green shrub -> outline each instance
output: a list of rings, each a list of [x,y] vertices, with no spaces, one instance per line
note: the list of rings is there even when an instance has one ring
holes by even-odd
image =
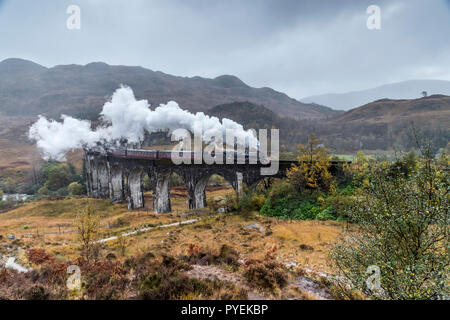
[[[252,198],[252,202],[253,202],[256,209],[256,210],[260,210],[265,203],[266,202],[266,198],[264,194],[259,194],[255,193]]]
[[[222,185],[226,184],[226,181],[222,176],[215,174],[209,178],[208,183],[209,186],[222,186]]]
[[[79,176],[76,174],[74,166],[72,164],[68,163],[48,162],[42,166],[41,173],[42,177],[45,182],[45,186],[48,190],[55,191],[65,187],[70,183],[74,181],[81,180]]]
[[[143,190],[145,191],[149,191],[153,189],[153,186],[151,181],[148,175],[149,174],[144,174],[143,178],[142,182],[143,180]]]
[[[49,195],[49,191],[47,187],[43,186],[44,187],[41,187],[38,191],[39,194],[44,195]]]
[[[316,217],[316,219],[325,221],[326,220],[336,220],[336,210],[332,207],[327,207],[319,213]]]
[[[450,224],[448,191],[450,187],[450,174],[431,157],[429,152],[424,152],[424,157],[419,161],[418,168],[406,176],[402,174],[392,177],[392,167],[383,163],[378,164],[370,169],[369,177],[370,183],[359,192],[347,210],[349,219],[358,224],[359,233],[350,233],[333,249],[332,256],[335,264],[346,284],[351,283],[352,287],[363,292],[371,298],[396,299],[436,299],[450,296],[448,268],[450,264],[449,228]],[[371,290],[366,283],[368,277],[366,273],[369,266],[378,266],[380,273],[380,283],[382,290]]]
[[[229,212],[233,211],[237,209],[237,201],[236,197],[234,193],[230,193],[226,195],[225,196],[225,207],[228,212]]]
[[[263,194],[249,193],[243,193],[242,195],[237,203],[237,211],[242,212],[246,212],[259,211],[264,204],[266,200],[265,196]]]
[[[309,201],[305,201],[301,203],[300,208],[296,209],[294,215],[295,219],[307,220],[311,220],[316,219],[321,210],[319,206],[315,203]]]
[[[325,209],[321,209],[320,205],[316,200],[307,198],[303,199],[289,195],[277,200],[273,204],[269,198],[268,198],[260,211],[262,215],[286,219],[313,220],[313,219],[330,220],[336,220],[336,210],[331,206],[326,207]]]
[[[182,178],[182,177],[175,173],[172,173],[170,176],[170,178],[169,183],[170,187],[180,186],[184,186],[185,184]]]
[[[416,155],[413,150],[407,154],[393,162],[390,166],[388,170],[387,175],[392,178],[399,178],[401,177],[406,178],[410,176],[417,169],[418,163]]]
[[[67,187],[62,187],[64,188],[61,188],[56,191],[56,195],[59,196],[65,196],[69,195],[69,191]]]
[[[293,196],[297,196],[299,195],[297,191],[294,187],[292,183],[287,179],[281,179],[274,183],[271,188],[269,192],[269,196],[268,197],[272,203],[278,199],[285,197],[289,195]]]
[[[349,217],[347,215],[348,209],[355,197],[354,195],[357,189],[351,186],[346,186],[345,188],[339,189],[338,188],[337,192],[327,197],[326,202],[328,206],[333,208],[335,217],[341,220],[345,220]]]
[[[71,182],[68,187],[68,192],[69,190],[70,195],[76,196],[81,195],[84,193],[84,189],[82,185],[80,183],[76,182]]]

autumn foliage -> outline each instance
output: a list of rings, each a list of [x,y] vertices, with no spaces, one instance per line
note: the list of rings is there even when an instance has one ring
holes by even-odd
[[[300,144],[298,147],[299,151],[298,160],[298,164],[294,164],[290,170],[288,170],[287,175],[291,182],[296,188],[298,191],[309,190],[314,190],[318,189],[322,191],[329,191],[332,185],[332,176],[329,170],[331,165],[330,158],[326,149],[322,144],[321,146],[313,133],[308,140],[306,145],[304,146]]]

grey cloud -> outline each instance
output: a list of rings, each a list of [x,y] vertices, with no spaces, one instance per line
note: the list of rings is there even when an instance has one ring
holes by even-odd
[[[267,86],[287,93],[296,98],[329,92],[343,92],[363,89],[385,83],[419,78],[450,79],[450,44],[447,39],[450,28],[450,0],[397,0],[325,1],[271,0],[246,1],[240,0],[167,0],[161,1],[151,0],[116,1],[106,0],[50,1],[0,0],[0,36],[2,43],[0,58],[17,57],[27,58],[48,66],[60,64],[102,61],[112,64],[139,65],[177,75],[215,77],[222,74],[234,74],[252,86]],[[79,4],[82,10],[82,30],[70,31],[65,28],[66,9],[69,4]],[[378,4],[382,10],[382,30],[372,31],[366,29],[366,7],[371,4]]]

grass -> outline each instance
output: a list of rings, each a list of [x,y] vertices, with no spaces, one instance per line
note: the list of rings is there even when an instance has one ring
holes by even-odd
[[[298,221],[291,223],[284,221],[279,221],[275,220],[272,227],[273,233],[273,237],[277,239],[282,245],[284,255],[284,259],[296,262],[302,265],[306,265],[312,269],[317,269],[317,271],[330,272],[328,265],[328,255],[326,254],[333,246],[342,234],[344,225],[340,222],[328,221]]]
[[[356,155],[348,154],[333,154],[330,156],[335,157],[336,157],[340,160],[349,161],[353,161],[355,156]]]
[[[28,268],[33,267],[25,253],[30,248],[43,249],[61,263],[75,262],[80,255],[80,245],[74,225],[77,214],[90,203],[99,217],[100,227],[100,239],[149,226],[156,226],[189,219],[194,215],[200,216],[201,220],[193,224],[146,231],[100,244],[98,249],[100,261],[109,261],[110,257],[116,261],[121,263],[144,256],[149,253],[157,257],[171,256],[183,261],[195,251],[206,252],[214,261],[214,266],[206,266],[199,271],[202,275],[191,275],[192,280],[172,279],[190,287],[191,281],[195,284],[201,279],[209,283],[216,283],[211,275],[211,270],[224,277],[228,284],[226,292],[230,292],[230,285],[235,285],[240,290],[250,290],[254,296],[272,299],[288,298],[313,299],[317,298],[310,292],[303,292],[298,288],[291,289],[297,273],[287,271],[281,264],[295,262],[299,268],[308,269],[311,274],[323,272],[332,273],[327,260],[329,248],[341,237],[344,225],[338,222],[308,221],[289,221],[263,217],[254,212],[244,216],[236,214],[210,213],[206,210],[194,213],[188,210],[186,190],[180,187],[171,189],[171,195],[173,212],[166,214],[153,214],[151,202],[152,193],[146,193],[147,207],[140,210],[128,211],[126,204],[111,205],[108,200],[80,198],[54,200],[44,199],[32,202],[0,215],[0,234],[4,236],[4,240],[0,245],[0,256],[14,254],[18,263]],[[276,286],[270,290],[261,288],[245,281],[247,264],[241,265],[241,261],[266,261],[269,252],[273,258],[273,262],[281,267],[280,271],[288,282],[286,287],[280,288]],[[207,188],[207,198],[224,195],[233,191],[231,187]],[[222,256],[221,251],[225,247],[230,247],[235,265],[227,263],[229,255],[225,254],[226,259],[216,258]],[[222,298],[222,289],[215,285],[211,288],[216,298]],[[259,223],[264,227],[264,231],[246,228],[249,224]],[[186,298],[196,299],[200,297],[193,291],[186,291]],[[261,266],[255,265],[256,274],[267,272]],[[17,240],[6,239],[7,234],[16,234]],[[8,247],[16,248],[15,253],[8,251]],[[276,279],[281,278],[276,274],[272,274]],[[102,278],[98,273],[94,278]]]
[[[103,249],[106,254],[113,253],[117,256],[134,256],[149,251],[158,254],[185,255],[191,244],[210,250],[217,250],[225,244],[235,248],[240,254],[240,259],[263,259],[268,251],[276,248],[277,260],[284,262],[295,262],[316,272],[330,272],[327,261],[329,249],[341,236],[344,225],[338,222],[306,221],[288,221],[262,217],[256,214],[245,216],[225,214],[209,214],[205,211],[202,215],[202,220],[194,224],[154,230],[124,238],[126,250],[122,250],[123,244],[113,241],[106,243]],[[80,198],[57,200],[44,199],[32,202],[8,212],[0,215],[0,234],[4,235],[13,234],[20,239],[23,248],[40,247],[63,258],[74,258],[78,253],[78,241],[74,226],[75,217],[90,202],[100,219],[100,232],[102,238],[145,227],[171,223],[187,219],[189,214],[186,191],[181,188],[173,188],[171,194],[173,213],[154,215],[151,203],[151,193],[146,194],[147,208],[129,212],[125,204],[111,205],[108,200]],[[222,196],[232,191],[232,188],[208,188],[206,197]],[[244,228],[253,223],[259,223],[265,227],[264,232]]]
[[[255,216],[245,218],[241,216],[220,214],[214,217],[206,217],[196,224],[180,227],[176,227],[169,230],[155,230],[149,233],[144,233],[130,239],[128,243],[128,252],[143,252],[147,250],[157,253],[166,252],[173,255],[182,255],[189,251],[189,244],[209,249],[218,249],[221,245],[226,244],[236,249],[240,254],[242,259],[264,259],[266,253],[273,248],[277,248],[277,259],[284,262],[294,262],[304,265],[317,272],[330,272],[328,265],[328,250],[341,235],[343,226],[339,223],[304,221],[295,221],[291,223],[274,219],[268,219]],[[257,231],[245,229],[245,226],[257,222],[262,223],[268,229],[272,229],[273,233],[261,233]],[[301,244],[308,244],[314,250],[302,250]]]

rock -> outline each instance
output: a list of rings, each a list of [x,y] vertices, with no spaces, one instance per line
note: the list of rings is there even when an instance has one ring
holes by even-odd
[[[297,262],[294,261],[290,261],[285,263],[285,267],[288,268],[288,269],[297,267],[298,263],[297,265]]]
[[[198,260],[196,264],[199,265],[204,266],[208,264],[208,256],[205,256],[203,257],[199,260]]]
[[[327,300],[333,299],[332,298],[332,297],[330,293],[329,293],[327,289],[321,287],[319,283],[317,281],[307,277],[303,276],[299,276],[293,284],[294,285],[298,287],[303,291],[320,299]]]
[[[106,259],[111,261],[112,260],[116,260],[117,258],[115,254],[113,253],[108,253],[106,257]]]
[[[301,244],[300,247],[301,250],[310,251],[314,251],[314,248],[312,246],[304,244]]]
[[[251,229],[256,230],[262,233],[263,231],[264,233],[265,229],[260,223],[254,223],[249,225],[248,225],[243,228],[247,229]]]

